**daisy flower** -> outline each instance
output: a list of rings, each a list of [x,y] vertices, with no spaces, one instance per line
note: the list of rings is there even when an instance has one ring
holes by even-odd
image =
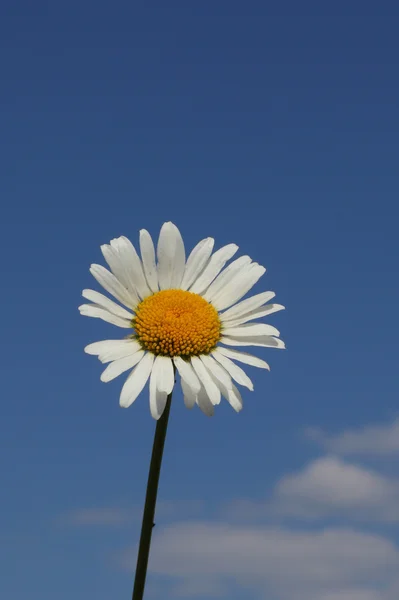
[[[185,406],[191,409],[196,403],[206,415],[211,415],[223,396],[238,413],[242,407],[242,397],[235,383],[253,390],[253,384],[245,372],[236,362],[266,369],[270,366],[262,359],[236,348],[246,346],[285,348],[277,329],[271,325],[257,322],[261,318],[283,309],[280,304],[267,303],[276,295],[272,292],[264,292],[241,300],[265,272],[265,268],[252,260],[249,256],[241,256],[226,267],[226,263],[237,253],[238,246],[230,243],[213,253],[214,240],[208,237],[197,244],[186,260],[184,243],[178,228],[169,221],[161,227],[156,253],[150,234],[145,230],[140,231],[140,258],[131,242],[124,235],[100,247],[110,270],[98,264],[91,265],[90,272],[98,282],[117,302],[94,290],[85,289],[81,295],[91,303],[80,305],[79,310],[82,315],[98,318],[129,331],[126,338],[101,341],[86,346],[85,352],[97,356],[102,363],[109,363],[101,375],[101,380],[107,382],[130,370],[120,395],[120,405],[127,408],[134,402],[149,380],[150,412],[155,419],[160,419],[175,382],[175,370],[180,376]]]

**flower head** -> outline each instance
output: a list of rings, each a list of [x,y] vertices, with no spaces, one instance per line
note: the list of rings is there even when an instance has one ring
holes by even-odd
[[[225,266],[239,248],[234,244],[226,245],[213,253],[214,240],[208,237],[197,244],[186,261],[184,244],[178,228],[169,221],[162,226],[156,253],[151,236],[145,229],[140,231],[140,258],[131,242],[125,236],[115,239],[100,248],[111,271],[100,265],[92,265],[90,271],[99,284],[119,302],[117,303],[95,290],[84,290],[81,295],[92,303],[79,306],[80,314],[98,318],[131,331],[126,338],[96,342],[86,346],[85,351],[98,357],[101,362],[109,363],[100,378],[106,383],[126,371],[131,371],[123,386],[120,397],[120,405],[125,408],[131,405],[143,389],[149,379],[151,415],[157,420],[162,414],[168,397],[174,386],[176,369],[180,376],[185,405],[191,409],[196,403],[206,415],[211,415],[223,395],[237,412],[242,409],[242,397],[234,382],[253,390],[253,384],[244,371],[233,360],[261,368],[270,369],[266,361],[231,347],[252,346],[284,348],[277,329],[271,325],[254,321],[285,308],[278,304],[267,304],[276,294],[266,292],[241,300],[264,273],[265,269],[245,255]]]

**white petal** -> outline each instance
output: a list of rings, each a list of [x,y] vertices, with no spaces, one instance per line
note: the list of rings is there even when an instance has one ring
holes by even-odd
[[[194,248],[188,257],[183,277],[180,288],[186,291],[200,275],[207,264],[212,252],[214,244],[214,238],[206,238],[198,243]]]
[[[147,283],[140,258],[137,253],[133,245],[128,238],[122,236],[111,241],[111,246],[117,250],[121,261],[123,264],[130,281],[131,287],[135,288],[140,298],[143,299],[147,297],[152,293]]]
[[[99,318],[105,321],[122,328],[131,329],[131,322],[128,320],[117,316],[112,314],[99,306],[92,304],[84,304],[78,307],[80,312],[83,316],[87,316],[95,318]]]
[[[248,323],[235,327],[223,327],[222,331],[223,335],[240,338],[240,337],[255,336],[260,336],[264,335],[273,336],[279,337],[280,333],[274,326],[268,324],[262,323]]]
[[[116,277],[128,291],[130,295],[134,300],[135,307],[140,301],[140,299],[134,279],[131,272],[130,263],[126,258],[123,253],[119,251],[119,238],[111,240],[110,245],[101,246],[102,252],[112,271]]]
[[[138,304],[140,300],[134,283],[130,279],[126,265],[122,260],[117,248],[112,245],[105,244],[100,247],[104,257],[112,272],[125,289],[128,291],[134,305]],[[110,243],[113,244],[114,240]]]
[[[158,368],[158,374],[157,378],[158,382],[158,389],[163,392],[166,392],[166,394],[170,394],[172,392],[174,385],[174,371],[172,359],[170,357],[158,355],[155,360]]]
[[[200,390],[201,384],[191,364],[191,362],[183,360],[181,357],[174,357],[173,361],[178,371],[180,376],[192,390],[194,394],[198,394]]]
[[[234,410],[238,413],[242,410],[243,406],[242,398],[240,393],[236,386],[233,385],[233,386],[232,390],[228,390],[228,394],[227,399],[230,404]]]
[[[224,290],[222,294],[218,296],[217,300],[212,301],[218,311],[223,310],[235,303],[243,297],[255,284],[266,271],[264,267],[253,262],[247,269],[237,275]]]
[[[220,342],[226,345],[231,346],[252,346],[267,347],[278,348],[285,349],[285,344],[281,339],[270,336],[249,336],[245,338],[240,337],[239,339],[225,336],[222,336]]]
[[[211,402],[215,405],[220,403],[221,398],[220,391],[213,381],[211,376],[207,369],[201,360],[196,356],[192,356],[191,361],[192,365],[205,391]],[[203,393],[200,390],[198,397]]]
[[[116,251],[108,244],[103,244],[100,248],[105,260],[107,263],[111,271],[115,276],[119,280],[123,286],[127,288],[127,281],[126,274],[121,263],[118,255]]]
[[[252,311],[258,308],[267,302],[275,296],[275,293],[268,291],[250,297],[236,304],[230,308],[220,315],[221,319],[225,320],[239,317]]]
[[[154,360],[154,355],[148,351],[134,369],[127,379],[121,391],[120,400],[120,406],[126,408],[130,406],[136,399],[143,389],[150,375]]]
[[[101,362],[104,363],[123,358],[127,356],[131,356],[142,349],[138,343],[131,340],[132,343],[129,344],[124,347],[120,347],[119,349],[115,348],[114,351],[101,353],[98,357]]]
[[[212,375],[214,379],[221,382],[228,390],[232,387],[232,383],[231,378],[224,368],[221,367],[212,356],[208,355],[201,355],[200,358],[203,363],[207,369]]]
[[[139,343],[132,339],[124,339],[120,340],[106,340],[90,344],[84,348],[85,352],[91,355],[97,355],[100,361],[104,363],[119,359],[136,353],[141,347]]]
[[[151,374],[149,389],[150,393],[149,397],[150,399],[150,411],[153,418],[157,420],[161,417],[166,405],[168,395],[165,391],[161,391],[159,388],[160,377],[162,377],[163,366],[160,360],[156,360],[160,358],[158,355],[155,359]]]
[[[237,365],[232,361],[217,350],[215,350],[212,355],[224,368],[235,381],[241,385],[242,385],[253,391],[254,388],[251,379],[247,375],[242,368]]]
[[[220,346],[218,346],[217,351],[221,354],[229,358],[234,359],[243,363],[253,366],[266,369],[270,371],[270,367],[267,362],[259,358],[242,351],[234,350]]]
[[[197,396],[196,400],[197,404],[203,413],[207,416],[214,416],[214,406],[206,391],[204,387],[201,387],[201,389]],[[212,382],[218,391],[220,396],[220,391],[218,387]]]
[[[133,315],[124,308],[120,306],[102,294],[96,291],[88,289],[82,291],[82,296],[87,299],[117,316],[130,320],[133,318]]]
[[[133,273],[132,274],[131,262],[121,247],[120,240],[122,238],[116,238],[110,241],[111,245],[102,247],[103,253],[106,258],[108,255],[108,263],[115,266],[112,270],[116,273],[116,269],[118,269],[118,273],[121,272],[122,276],[117,276],[134,299],[135,305],[139,304],[141,300],[136,286],[136,282]]]
[[[218,295],[222,294],[224,289],[236,275],[236,274],[240,272],[251,263],[251,258],[248,256],[242,256],[234,261],[220,273],[207,289],[203,296],[208,302],[213,302],[214,299],[217,299]]]
[[[173,223],[168,222],[163,224],[160,232],[157,249],[158,263],[158,271],[159,285],[161,290],[175,288],[179,288],[183,277],[185,266],[185,252],[183,240],[179,230]]]
[[[116,277],[101,265],[93,264],[90,268],[90,272],[100,285],[120,302],[129,308],[134,309],[137,304],[135,297],[126,289]]]
[[[213,377],[216,384],[219,388],[223,397],[227,399],[230,404],[236,412],[240,412],[243,406],[241,394],[234,384],[229,388],[226,388],[221,381],[217,380]]]
[[[213,254],[208,264],[200,276],[195,281],[190,290],[191,292],[200,294],[206,290],[211,283],[224,267],[226,263],[238,250],[238,246],[234,244],[230,244],[221,248]]]
[[[144,355],[144,351],[139,349],[135,354],[121,358],[110,363],[101,375],[100,380],[107,383],[129,369],[133,368],[134,366],[140,362]]]
[[[194,392],[192,387],[182,378],[181,379],[181,384],[185,406],[189,409],[193,408],[197,400],[197,393]]]
[[[115,348],[120,346],[124,346],[131,342],[131,340],[125,339],[121,340],[119,339],[117,340],[105,340],[92,343],[86,346],[84,349],[85,352],[91,355],[98,355],[104,352],[111,351]]]
[[[269,304],[257,309],[252,311],[234,319],[224,319],[222,314],[220,315],[221,321],[225,327],[232,327],[246,323],[250,321],[264,317],[276,312],[280,311],[285,309],[285,307],[279,304]]]
[[[154,294],[159,290],[158,281],[158,276],[156,264],[155,251],[154,245],[151,236],[147,230],[143,229],[140,232],[140,249],[143,265],[144,273],[149,287]]]

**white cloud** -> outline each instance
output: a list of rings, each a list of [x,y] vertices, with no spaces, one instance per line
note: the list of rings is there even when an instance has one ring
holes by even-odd
[[[243,519],[248,516],[252,519],[268,516],[287,516],[305,519],[316,519],[332,517],[343,517],[357,520],[383,522],[399,522],[399,480],[387,478],[369,469],[345,462],[338,457],[326,456],[313,461],[297,473],[284,476],[277,482],[270,499],[260,502],[245,500],[232,503],[228,509],[231,516]]]
[[[337,435],[328,435],[321,430],[316,428],[307,429],[305,432],[306,437],[315,441],[328,451],[338,454],[347,455],[386,455],[399,453],[399,418],[389,424],[368,426],[358,429],[349,429]]]
[[[206,597],[211,598],[232,596],[232,590],[239,586],[257,600],[269,599],[278,600],[396,600],[396,596],[390,596],[386,587],[395,583],[399,566],[399,552],[392,542],[381,536],[364,533],[349,529],[327,529],[320,531],[295,531],[278,528],[241,526],[219,523],[182,522],[155,532],[150,570],[157,575],[170,578],[175,585],[168,596],[165,592],[163,597],[176,597],[176,591],[184,589],[184,595],[193,597],[204,593],[198,582],[207,582]],[[132,558],[130,554],[125,560],[125,565],[131,568]]]
[[[380,475],[374,471],[355,465],[347,463],[338,458],[328,456],[313,461],[301,471],[295,474],[284,476],[277,484],[273,493],[274,506],[282,513],[310,517],[323,517],[333,515],[349,515],[357,519],[362,519],[382,521],[399,521],[399,482]]]

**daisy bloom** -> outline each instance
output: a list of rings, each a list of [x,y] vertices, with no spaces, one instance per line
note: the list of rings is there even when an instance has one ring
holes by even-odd
[[[244,255],[225,266],[236,253],[239,247],[231,243],[213,252],[214,240],[208,237],[197,244],[186,260],[184,243],[178,228],[169,221],[161,227],[156,253],[150,234],[145,230],[140,231],[140,257],[129,240],[122,236],[101,247],[104,258],[110,270],[98,264],[91,265],[90,272],[98,282],[117,302],[94,290],[85,289],[81,295],[91,303],[78,307],[82,315],[98,318],[129,331],[126,338],[100,341],[86,346],[85,352],[97,356],[102,363],[109,363],[101,375],[101,380],[107,382],[130,370],[120,395],[120,405],[127,408],[134,402],[149,380],[150,412],[155,419],[160,419],[175,383],[175,371],[179,373],[186,408],[192,408],[196,403],[206,415],[211,415],[223,396],[238,413],[242,407],[242,397],[235,383],[253,390],[253,384],[245,372],[236,362],[267,369],[268,365],[264,360],[238,349],[244,346],[284,348],[278,329],[257,320],[285,308],[279,304],[268,303],[276,295],[272,292],[264,292],[242,300],[265,272],[265,268]]]

